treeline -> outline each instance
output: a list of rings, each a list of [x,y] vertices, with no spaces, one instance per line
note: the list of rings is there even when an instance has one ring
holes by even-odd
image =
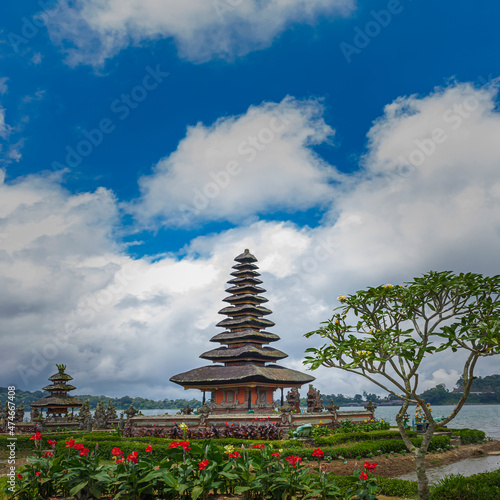
[[[475,378],[471,387],[471,392],[467,399],[467,404],[500,404],[500,375],[497,374],[488,376]],[[444,384],[440,384],[433,388],[424,391],[421,395],[424,399],[432,404],[454,404],[458,402],[462,394],[464,385],[462,377],[456,383],[457,388],[453,391],[449,391]]]
[[[196,399],[174,399],[176,400],[166,399],[157,401],[144,398],[126,396],[119,398],[113,398],[102,395],[98,396],[88,395],[73,395],[83,401],[89,401],[90,409],[95,409],[98,401],[102,401],[106,406],[110,402],[114,405],[117,410],[124,410],[129,408],[131,404],[138,410],[151,409],[176,409],[183,408],[188,404],[190,408],[196,408],[201,407],[202,403]],[[30,403],[34,402],[39,399],[50,396],[50,393],[43,391],[25,391],[16,389],[15,400],[16,407],[23,403],[26,411],[30,410]],[[3,407],[8,399],[8,389],[4,387],[0,387],[0,401]]]
[[[467,404],[500,404],[500,375],[497,374],[488,376],[475,378],[472,384],[471,391],[467,399]],[[425,401],[435,405],[440,405],[455,404],[459,401],[462,394],[464,385],[462,377],[456,383],[456,387],[453,391],[449,391],[444,384],[440,384],[421,393],[420,395]],[[398,399],[391,395],[387,397],[381,397],[374,394],[364,392],[363,395],[357,394],[353,397],[346,396],[342,394],[322,395],[323,403],[325,405],[329,404],[332,399],[336,405],[341,406],[351,404],[363,404],[370,400],[376,404],[385,403]],[[300,401],[306,406],[306,399]]]
[[[105,396],[81,395],[74,395],[84,401],[89,401],[90,409],[95,409],[98,400],[102,401],[106,406],[110,401],[117,410],[125,410],[132,404],[137,410],[158,409],[176,409],[183,408],[188,404],[192,409],[201,407],[202,401],[195,399],[174,399],[152,400],[144,398],[126,396],[119,398],[113,398]],[[467,400],[467,404],[500,404],[500,374],[474,378],[471,393]],[[461,377],[457,382],[455,391],[449,391],[443,383],[420,394],[429,403],[437,405],[455,404],[459,401],[463,387],[463,381]],[[393,396],[381,397],[373,393],[368,393],[366,391],[361,394],[357,394],[351,397],[341,394],[322,395],[323,404],[327,405],[333,400],[336,405],[343,406],[351,404],[364,404],[370,400],[376,404],[385,403],[398,399]],[[16,389],[16,405],[19,406],[23,401],[26,411],[30,410],[29,404],[50,394],[44,391],[24,391]],[[8,389],[0,386],[0,401],[4,407],[7,400]],[[301,398],[301,406],[307,406],[307,398]]]

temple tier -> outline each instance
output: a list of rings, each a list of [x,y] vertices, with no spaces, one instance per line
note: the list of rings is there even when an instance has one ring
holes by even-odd
[[[62,364],[57,364],[58,372],[48,379],[53,383],[42,389],[51,393],[50,397],[45,397],[30,404],[32,411],[41,412],[45,409],[47,413],[47,416],[60,417],[64,415],[68,415],[69,409],[80,408],[84,403],[82,400],[68,395],[68,392],[77,388],[67,383],[74,378],[65,373],[66,366]]]
[[[218,313],[228,317],[215,325],[226,330],[209,339],[222,345],[217,348],[203,353],[200,357],[220,364],[198,368],[173,376],[170,380],[188,389],[192,388],[201,390],[205,401],[205,392],[211,392],[213,412],[243,412],[248,410],[265,413],[273,410],[275,406],[273,395],[275,390],[281,389],[281,399],[283,404],[283,388],[298,388],[313,381],[315,377],[277,365],[275,361],[288,357],[285,353],[267,345],[280,340],[279,336],[264,329],[276,325],[265,317],[273,312],[269,309],[263,306],[268,300],[260,295],[267,291],[259,286],[262,282],[259,278],[258,266],[254,264],[258,260],[247,249],[234,260],[238,263],[231,268],[236,269],[231,274],[234,278],[229,281],[226,292],[232,294],[223,300],[231,305],[221,309]]]

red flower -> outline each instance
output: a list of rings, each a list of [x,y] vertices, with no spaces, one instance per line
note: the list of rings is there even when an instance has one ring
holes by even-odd
[[[137,463],[138,459],[138,452],[132,452],[132,453],[128,455],[126,460],[136,463]]]
[[[235,451],[235,452],[228,454],[228,457],[233,458],[237,458],[242,456],[238,453],[240,452]]]
[[[278,453],[278,452],[275,452],[270,455],[277,458],[281,455]]]
[[[145,450],[147,452],[152,452],[153,450],[151,446],[147,446]]]
[[[206,468],[209,463],[210,462],[206,459],[205,459],[198,463],[199,469],[200,470],[204,470],[202,469]]]
[[[73,445],[73,449],[80,451],[84,449],[84,445],[78,443]]]
[[[185,441],[180,441],[179,444],[179,446],[183,448],[184,450],[189,451],[190,451],[190,443]]]
[[[322,458],[324,457],[324,453],[319,447],[312,452],[312,455],[313,457]]]
[[[42,433],[38,432],[37,432],[29,438],[31,439],[29,440],[41,440],[42,438]]]
[[[53,457],[53,454],[50,452],[46,452],[43,456],[43,458],[46,458]]]
[[[53,448],[55,447],[57,442],[53,440],[47,440],[47,443]]]
[[[123,456],[123,453],[119,447],[114,447],[112,450],[112,455],[117,456]]]
[[[173,442],[169,444],[168,448],[175,448],[182,447],[184,450],[189,451],[190,451],[190,446],[189,442],[184,441],[181,441],[177,442]]]
[[[22,479],[23,476],[22,475],[18,473],[17,476],[18,479]]]
[[[375,470],[378,464],[377,463],[373,463],[365,462],[366,463],[362,466],[369,471]]]
[[[73,446],[75,443],[74,439],[72,437],[71,439],[66,441],[66,443],[67,443],[65,447],[73,447]]]
[[[256,444],[252,446],[253,448],[262,449],[266,446],[263,444]]]
[[[80,451],[79,455],[85,456],[85,458],[88,454],[90,450],[86,448],[84,448]]]
[[[115,463],[118,464],[123,462],[124,460],[122,457],[121,459],[117,459]]]
[[[369,479],[368,478],[367,474],[363,472],[363,473],[360,474],[359,479],[365,480]]]
[[[38,476],[42,473],[40,472],[35,472],[35,475]]]
[[[287,456],[285,460],[289,462],[292,467],[294,467],[298,464],[297,463],[301,464],[302,458],[297,456],[292,456],[294,455],[288,457]]]

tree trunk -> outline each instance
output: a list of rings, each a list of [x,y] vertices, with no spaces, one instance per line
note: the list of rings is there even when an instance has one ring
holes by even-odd
[[[414,450],[416,474],[417,474],[418,488],[418,500],[429,500],[429,488],[428,479],[426,474],[425,463],[425,459],[426,453],[420,449]]]

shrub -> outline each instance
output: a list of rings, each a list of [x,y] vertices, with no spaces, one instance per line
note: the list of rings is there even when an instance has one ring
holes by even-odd
[[[133,428],[127,427],[124,432],[124,436],[129,437],[155,437],[173,439],[208,439],[231,438],[253,440],[277,440],[281,439],[283,430],[280,423],[271,423],[262,424],[245,424],[227,425],[219,427],[212,425],[207,428],[188,428],[184,432],[179,425],[175,424],[171,427],[149,427]]]
[[[430,498],[433,500],[483,500],[496,499],[500,498],[500,470],[491,472],[477,474],[467,477],[460,475],[451,475],[444,478],[431,488],[431,494]]]
[[[460,436],[462,444],[471,444],[480,443],[484,441],[486,437],[485,432],[479,430],[471,429],[461,429],[457,430],[454,430],[452,434]]]
[[[342,443],[355,441],[357,442],[367,440],[392,439],[400,439],[401,437],[399,431],[395,430],[382,430],[380,431],[372,431],[364,433],[338,433],[327,436],[317,437],[315,440],[316,443],[322,445],[333,445]],[[417,437],[417,431],[407,431],[407,434],[411,437]]]

